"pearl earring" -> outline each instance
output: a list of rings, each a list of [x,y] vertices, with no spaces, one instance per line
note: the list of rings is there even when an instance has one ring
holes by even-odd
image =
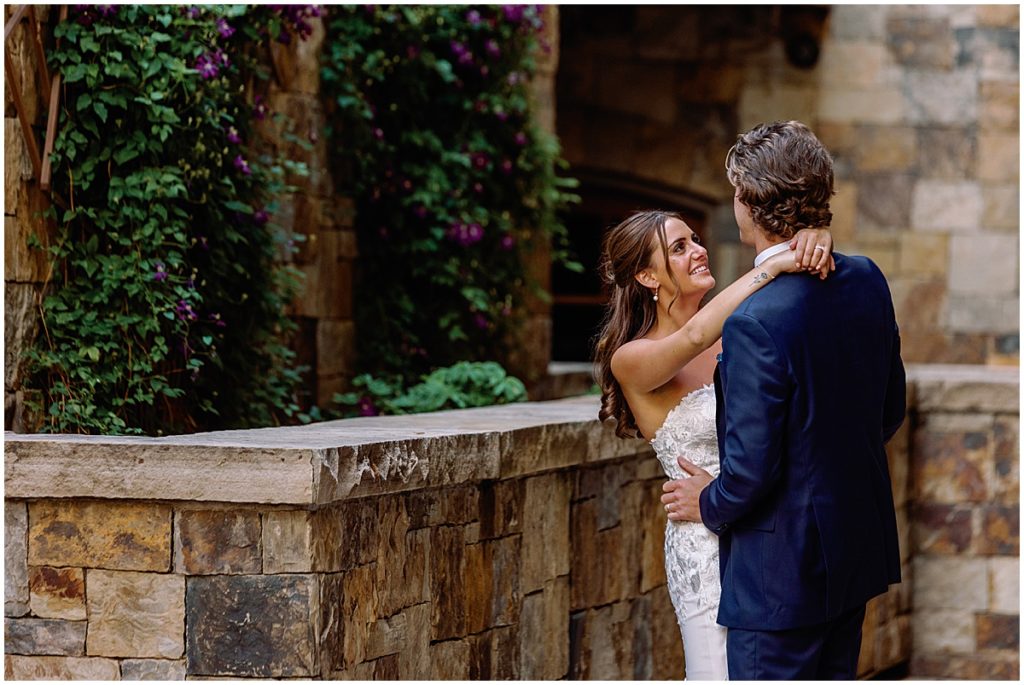
[[[659,298],[658,294],[660,287],[661,286],[657,286],[654,292],[653,298],[652,298],[654,302],[658,302]]]

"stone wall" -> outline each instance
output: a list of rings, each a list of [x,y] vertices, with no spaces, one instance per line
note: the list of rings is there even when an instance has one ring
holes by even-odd
[[[753,250],[740,246],[731,207],[733,193],[722,172],[725,155],[737,134],[762,121],[796,118],[808,123],[835,155],[837,175],[833,230],[838,251],[867,255],[879,264],[892,285],[907,361],[927,363],[1019,363],[1019,176],[1019,8],[1015,5],[834,5],[820,29],[820,58],[811,70],[794,67],[785,55],[783,35],[807,17],[801,7],[739,6],[564,7],[562,11],[563,40],[558,83],[558,130],[573,167],[660,184],[704,198],[716,206],[709,214],[711,260],[721,288],[749,268]]]
[[[1018,679],[1020,646],[1019,561],[1019,392],[1015,374],[1006,374],[1002,383],[994,383],[991,370],[939,368],[918,372],[912,439],[913,443],[910,479],[913,610],[913,654],[910,676],[981,680]]]
[[[47,196],[40,191],[9,84],[5,80],[4,165],[4,303],[5,427],[24,430],[23,383],[24,367],[21,356],[34,338],[38,327],[38,307],[45,284],[49,279],[49,265],[44,252],[28,248],[30,236],[35,236],[41,245],[47,246],[54,231],[49,222],[40,214],[51,206]],[[38,74],[38,63],[31,38],[30,24],[26,17],[12,32],[4,47],[13,67],[13,79],[20,91],[27,120],[32,123],[38,149],[42,155],[47,110],[42,97],[49,84],[41,84]],[[51,6],[34,6],[44,40],[49,33]],[[6,22],[18,6],[6,5],[4,15]]]
[[[157,438],[5,435],[5,676],[13,679],[267,677],[386,679],[673,679],[683,676],[682,648],[664,579],[660,467],[644,442],[621,440],[595,421],[596,397],[400,417],[365,418],[292,427]],[[859,670],[866,677],[910,660],[911,591],[910,542],[903,540],[906,582],[870,603]],[[901,531],[906,537],[911,426],[908,422],[889,449]]]

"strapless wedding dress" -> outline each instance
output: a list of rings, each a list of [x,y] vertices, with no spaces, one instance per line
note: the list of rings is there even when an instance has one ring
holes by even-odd
[[[720,598],[719,553],[718,538],[701,523],[668,521],[664,545],[667,585],[682,635],[687,680],[727,680],[726,638],[727,630],[716,622]],[[715,476],[720,472],[716,425],[716,403],[713,385],[709,384],[687,394],[671,412],[650,442],[669,480],[688,477],[675,460],[681,456]]]

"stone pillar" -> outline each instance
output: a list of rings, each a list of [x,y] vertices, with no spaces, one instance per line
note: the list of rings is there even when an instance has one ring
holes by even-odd
[[[284,261],[292,263],[304,276],[304,286],[289,310],[299,327],[293,346],[299,355],[298,363],[312,367],[303,404],[327,405],[335,392],[343,391],[353,370],[355,343],[352,311],[353,267],[357,254],[352,198],[337,195],[331,172],[332,165],[325,135],[326,121],[320,91],[319,62],[325,35],[323,19],[312,19],[313,33],[304,41],[295,39],[287,46],[274,42],[269,49],[273,75],[266,98],[271,111],[283,113],[286,117],[279,123],[266,119],[263,130],[272,145],[284,159],[305,163],[309,176],[289,175],[288,182],[297,188],[293,194],[278,198],[280,207],[273,218],[285,231],[300,235],[296,255],[283,255]]]
[[[48,245],[54,229],[52,223],[39,215],[49,207],[49,200],[39,188],[9,85],[5,87],[5,196],[4,223],[5,241],[4,264],[5,290],[5,429],[22,432],[33,429],[31,416],[26,418],[22,388],[24,376],[23,353],[32,344],[38,329],[38,308],[45,283],[49,280],[49,263],[44,251],[28,247],[33,235],[43,247]],[[14,67],[13,81],[17,83],[27,118],[33,124],[38,148],[42,154],[46,113],[28,19],[24,19],[4,44]],[[44,41],[50,30],[48,23],[50,8],[36,4],[35,9]],[[9,19],[16,6],[6,6],[5,18]]]

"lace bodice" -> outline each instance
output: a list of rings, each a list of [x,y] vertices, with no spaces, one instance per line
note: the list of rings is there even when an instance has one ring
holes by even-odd
[[[681,627],[687,619],[687,606],[693,606],[693,599],[699,607],[717,609],[720,596],[718,538],[701,523],[668,521],[665,542],[666,571],[669,590]],[[687,477],[678,464],[677,457],[682,456],[717,477],[720,470],[716,426],[716,404],[713,384],[708,384],[689,393],[671,410],[651,441],[657,456],[668,478],[675,479]]]
[[[716,406],[714,385],[708,384],[689,393],[670,411],[661,427],[657,430],[651,443],[666,474],[671,479],[677,479],[685,476],[676,459],[682,455],[691,462],[717,476],[719,472],[719,462],[716,423]]]

